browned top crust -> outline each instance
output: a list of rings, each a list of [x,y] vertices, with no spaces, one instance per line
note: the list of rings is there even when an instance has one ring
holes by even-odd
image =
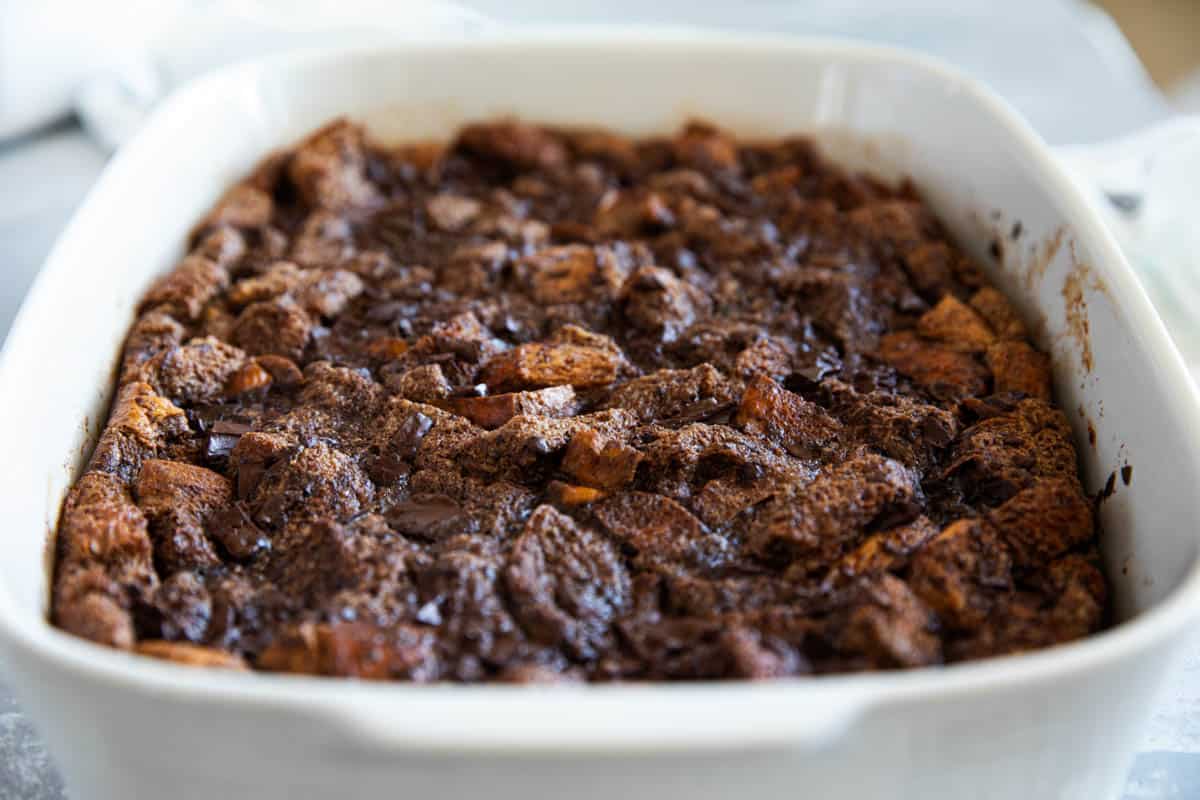
[[[807,139],[742,142],[707,124],[690,124],[673,137],[634,140],[599,130],[560,130],[508,120],[467,126],[453,143],[382,147],[342,120],[268,160],[226,194],[196,229],[188,254],[147,292],[126,344],[116,401],[88,468],[69,495],[60,524],[52,617],[60,627],[98,642],[189,665],[420,681],[638,680],[756,678],[930,665],[1047,646],[1093,633],[1106,619],[1106,582],[1098,567],[1092,503],[1081,491],[1069,426],[1052,401],[1048,358],[1032,346],[1016,312],[951,241],[910,184],[895,187],[827,165]]]

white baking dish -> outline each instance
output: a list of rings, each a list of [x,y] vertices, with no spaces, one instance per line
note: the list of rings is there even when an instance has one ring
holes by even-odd
[[[1159,683],[1199,609],[1200,438],[1193,388],[1167,335],[1115,245],[1030,129],[993,95],[944,66],[902,52],[842,43],[668,35],[589,34],[405,46],[384,51],[324,53],[276,59],[219,73],[174,97],[113,162],[55,249],[13,328],[0,363],[0,502],[7,520],[0,572],[0,645],[8,679],[41,729],[77,798],[166,798],[464,797],[681,798],[1112,798],[1119,787]],[[342,112],[366,120],[382,138],[445,135],[462,120],[505,112],[552,122],[601,123],[634,133],[666,130],[697,114],[747,134],[819,133],[840,158],[887,173],[912,175],[955,233],[979,255],[1038,327],[1055,360],[1057,393],[1078,431],[1087,487],[1097,491],[1113,471],[1131,463],[1134,475],[1102,507],[1105,552],[1122,624],[1089,640],[1034,654],[938,669],[750,684],[536,688],[380,685],[192,669],[113,652],[61,633],[46,624],[48,538],[65,491],[104,418],[113,363],[139,293],[178,256],[187,230],[226,185],[268,151]],[[1003,259],[986,256],[994,235],[1002,241]]]

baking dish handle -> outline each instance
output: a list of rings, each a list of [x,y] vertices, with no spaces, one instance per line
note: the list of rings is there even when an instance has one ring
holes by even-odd
[[[872,694],[857,688],[845,692],[835,687],[799,687],[783,683],[720,688],[627,686],[597,687],[480,687],[467,694],[430,686],[398,697],[375,697],[344,703],[332,714],[338,722],[336,740],[355,753],[458,752],[465,750],[501,752],[709,751],[739,749],[819,751],[833,746],[853,729],[872,703]]]

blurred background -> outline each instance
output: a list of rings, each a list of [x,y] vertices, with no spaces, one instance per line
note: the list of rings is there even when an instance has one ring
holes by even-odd
[[[1103,0],[1098,4],[1107,10],[1130,41],[1156,83],[1185,107],[1200,109],[1200,43],[1200,4],[1192,0]]]
[[[803,0],[555,2],[548,0],[186,0],[0,0],[0,334],[3,341],[21,300],[57,235],[111,156],[171,90],[196,76],[230,62],[282,50],[340,43],[419,39],[434,36],[483,36],[515,26],[546,24],[668,24],[753,32],[848,36],[914,48],[945,58],[993,87],[1028,118],[1103,210],[1193,369],[1200,365],[1200,327],[1193,318],[1200,305],[1200,42],[1200,0]],[[1129,780],[1124,800],[1200,798],[1200,657],[1198,653],[1165,695]],[[48,755],[4,688],[0,664],[0,797],[60,800],[64,792]]]

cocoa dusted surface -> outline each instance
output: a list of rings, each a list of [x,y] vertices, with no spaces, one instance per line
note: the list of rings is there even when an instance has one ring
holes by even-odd
[[[187,256],[148,290],[128,337],[112,414],[86,471],[68,497],[59,527],[52,621],[96,642],[193,665],[419,681],[661,680],[771,677],[925,666],[1044,647],[1094,633],[1106,621],[1107,583],[1098,568],[1092,501],[1081,490],[1069,425],[1051,398],[1048,359],[1031,345],[1018,315],[947,235],[911,185],[893,186],[825,164],[807,138],[748,143],[696,122],[668,138],[633,140],[598,130],[556,130],[507,120],[467,126],[452,143],[382,147],[349,122],[336,122],[262,163],[198,224]]]

